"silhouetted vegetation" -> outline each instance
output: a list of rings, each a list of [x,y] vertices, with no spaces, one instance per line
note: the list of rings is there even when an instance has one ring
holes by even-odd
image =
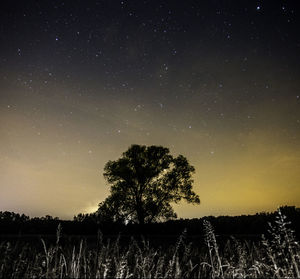
[[[72,220],[61,220],[49,216],[38,218],[30,218],[27,216],[18,214],[11,212],[0,212],[0,235],[22,235],[26,234],[49,235],[55,235],[58,224],[62,225],[64,234],[69,235],[95,235],[99,229],[105,235],[116,235],[119,233],[126,235],[135,235],[139,232],[138,224],[129,223],[126,225],[121,222],[115,221],[102,221],[98,219],[97,214],[79,214]],[[268,223],[275,221],[275,212],[269,213],[264,212],[253,215],[229,216],[222,216],[216,217],[210,216],[202,218],[187,219],[169,220],[165,222],[161,222],[146,224],[142,233],[149,236],[153,235],[166,236],[174,235],[178,236],[186,228],[190,236],[203,234],[203,219],[208,220],[213,226],[217,235],[259,235],[267,232],[268,228]],[[300,231],[300,209],[293,206],[282,206],[281,211],[292,223],[292,227],[298,234]]]
[[[99,204],[99,208],[97,213],[102,220],[138,223],[142,225],[148,223],[176,218],[176,214],[171,205],[172,202],[177,203],[183,199],[189,203],[200,204],[199,196],[192,191],[192,187],[193,181],[191,177],[195,170],[184,156],[180,155],[175,158],[169,154],[169,149],[159,146],[132,145],[127,151],[123,153],[121,158],[115,161],[110,161],[105,165],[104,172],[104,176],[111,187],[109,197],[103,202]]]
[[[216,234],[215,229],[211,222],[223,217],[201,219],[201,225],[203,229],[201,237],[203,243],[198,243],[189,240],[189,235],[185,229],[176,240],[172,240],[166,245],[155,245],[153,241],[146,238],[131,238],[122,243],[123,235],[111,241],[107,239],[99,232],[95,241],[90,242],[87,238],[77,241],[64,241],[61,224],[57,226],[56,234],[53,240],[41,238],[38,242],[16,241],[0,241],[0,278],[151,278],[300,278],[300,246],[291,227],[289,220],[282,212],[290,213],[294,217],[299,218],[299,210],[292,207],[284,207],[276,213],[253,215],[257,217],[275,217],[272,223],[268,224],[268,233],[254,241],[232,237],[222,242]],[[19,220],[20,215],[6,213],[1,213],[1,216],[12,217]],[[52,218],[43,218],[42,221],[47,223],[59,221]],[[94,216],[87,216],[79,221],[74,221],[82,224]],[[25,222],[30,222],[24,215],[21,219]],[[236,217],[229,217],[232,221]]]

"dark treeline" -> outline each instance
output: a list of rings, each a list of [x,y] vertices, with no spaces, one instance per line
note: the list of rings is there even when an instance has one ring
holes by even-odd
[[[268,222],[275,222],[276,212],[268,213],[264,212],[253,215],[229,216],[223,216],[215,217],[211,216],[200,218],[171,220],[160,223],[145,224],[142,229],[138,224],[125,224],[114,222],[100,222],[97,218],[96,214],[80,214],[74,217],[74,220],[59,220],[59,218],[54,218],[50,216],[30,218],[28,216],[6,211],[7,212],[0,212],[0,234],[2,237],[10,235],[17,235],[21,236],[28,235],[55,235],[58,224],[61,224],[64,235],[97,235],[100,229],[102,234],[109,236],[121,234],[124,235],[135,235],[142,231],[144,235],[155,236],[179,236],[185,228],[189,236],[198,236],[203,234],[203,220],[206,219],[210,221],[218,235],[260,235],[266,233],[269,228]],[[282,213],[287,217],[287,221],[291,222],[291,228],[295,230],[297,235],[300,236],[300,209],[293,206],[285,206],[280,208]]]

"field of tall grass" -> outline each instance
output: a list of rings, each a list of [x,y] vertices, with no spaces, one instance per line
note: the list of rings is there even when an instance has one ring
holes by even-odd
[[[61,243],[61,227],[58,225],[56,241],[51,243],[42,239],[34,245],[29,242],[18,242],[14,243],[7,241],[0,242],[0,278],[263,278],[300,278],[300,247],[295,238],[295,234],[290,228],[285,216],[279,210],[275,223],[270,225],[269,234],[262,236],[260,241],[252,241],[237,239],[232,237],[220,245],[212,227],[209,221],[204,221],[204,245],[197,245],[187,241],[187,232],[185,231],[179,236],[177,242],[166,247],[151,245],[149,240],[143,239],[136,240],[132,238],[126,244],[118,238],[114,241],[104,240],[100,232],[96,244],[90,245],[84,238],[74,245]]]

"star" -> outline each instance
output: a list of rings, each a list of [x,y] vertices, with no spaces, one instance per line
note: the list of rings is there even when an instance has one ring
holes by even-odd
[[[247,192],[251,191],[247,177],[265,165],[272,165],[268,170],[260,173],[260,180],[253,183],[262,191],[272,184],[276,194],[286,190],[278,182],[289,181],[289,193],[285,192],[284,196],[294,201],[299,175],[293,172],[296,168],[285,169],[281,179],[277,179],[280,162],[272,162],[273,158],[290,158],[291,165],[299,165],[299,150],[296,140],[300,138],[300,119],[298,106],[300,105],[298,57],[300,45],[297,31],[300,23],[297,5],[291,1],[273,0],[268,3],[261,1],[237,1],[224,7],[214,5],[212,0],[190,5],[183,1],[161,0],[154,6],[147,0],[119,0],[104,4],[100,1],[62,1],[52,6],[42,1],[9,9],[1,19],[1,43],[0,66],[0,125],[10,136],[2,141],[0,153],[8,156],[15,168],[7,171],[0,184],[17,185],[33,191],[33,187],[30,183],[35,169],[45,161],[49,161],[49,169],[41,172],[50,174],[45,181],[36,181],[50,188],[61,185],[61,181],[68,181],[76,187],[81,181],[86,181],[86,192],[78,194],[73,204],[62,206],[61,213],[72,217],[72,209],[81,210],[83,204],[88,202],[97,186],[99,191],[98,202],[105,198],[104,180],[98,183],[90,174],[94,169],[103,168],[107,161],[116,159],[131,144],[159,145],[172,148],[172,152],[185,155],[196,167],[195,190],[204,193],[218,188],[211,174],[224,175],[224,184],[229,194],[240,181]],[[33,214],[52,210],[45,197],[45,209],[33,203]],[[260,207],[269,210],[274,196],[261,192],[268,201]],[[243,207],[252,204],[254,209],[258,202],[249,195]],[[217,206],[211,201],[205,200],[202,208]],[[62,198],[68,194],[66,184],[60,193]],[[234,205],[233,196],[228,194],[225,198]],[[226,208],[225,203],[217,196],[221,208]],[[72,172],[73,167],[83,168],[77,173]],[[63,164],[70,166],[57,173]],[[7,198],[0,195],[0,205]],[[202,186],[198,186],[198,178],[204,182]],[[16,201],[10,200],[11,204],[17,206]],[[208,212],[199,208],[198,213]],[[241,171],[234,174],[236,167]],[[25,202],[30,206],[32,199]],[[279,196],[275,202],[282,202]],[[236,204],[235,212],[240,213]]]

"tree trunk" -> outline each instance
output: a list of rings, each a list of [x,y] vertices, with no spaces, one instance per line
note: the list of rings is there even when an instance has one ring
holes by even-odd
[[[144,214],[143,213],[142,208],[139,207],[137,210],[137,214],[138,224],[137,231],[134,233],[137,233],[137,235],[143,236],[145,232],[144,226],[145,224]]]
[[[145,218],[143,210],[141,208],[137,210],[137,213],[138,221],[140,225],[144,225],[145,222]]]

